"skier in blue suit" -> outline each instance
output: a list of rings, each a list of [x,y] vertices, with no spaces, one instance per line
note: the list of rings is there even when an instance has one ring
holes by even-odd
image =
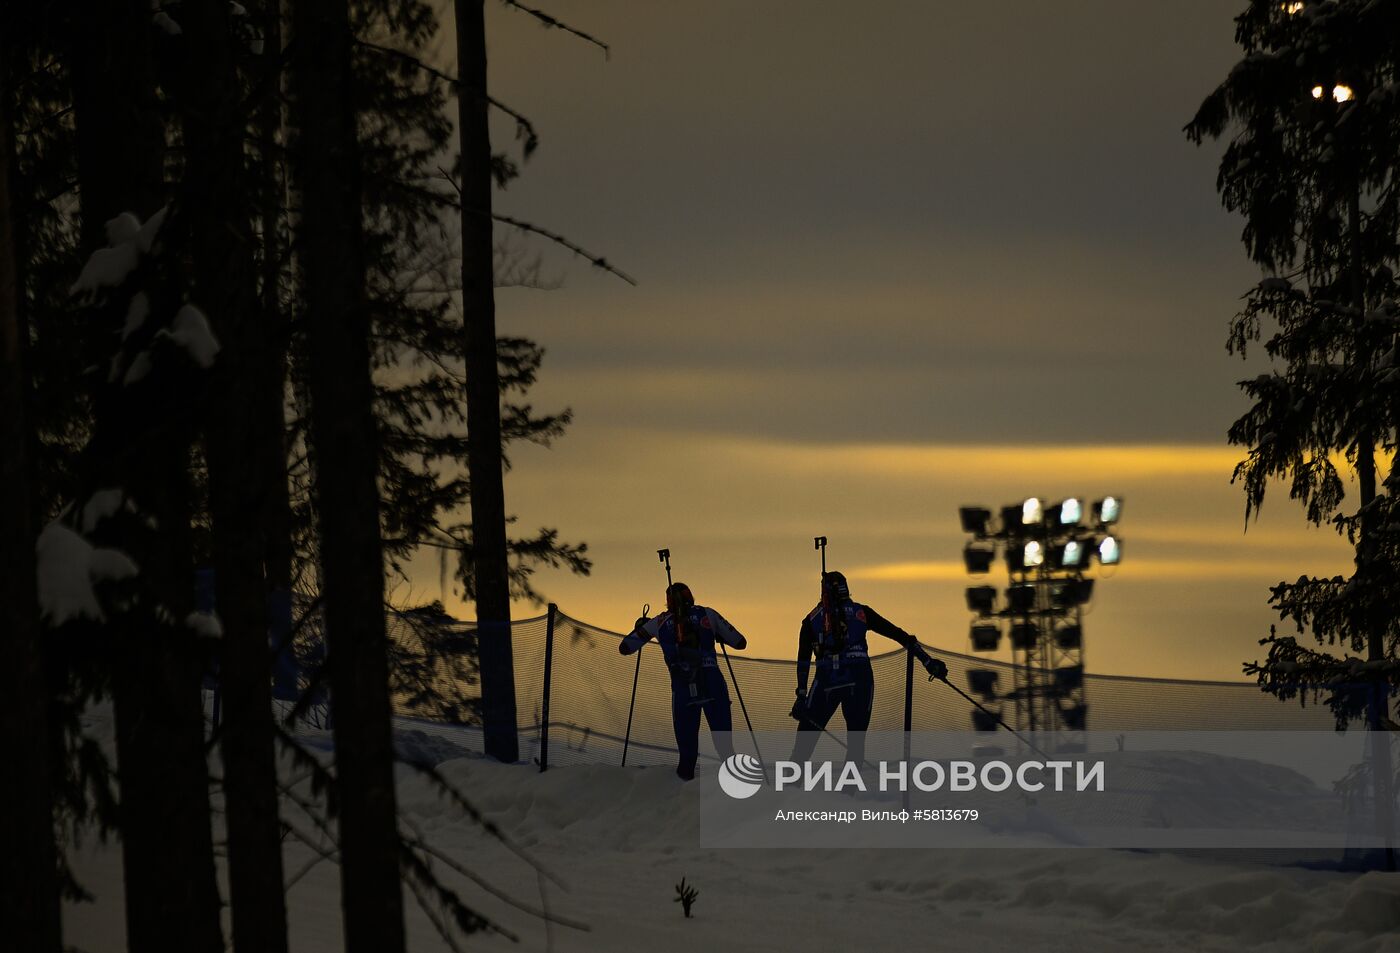
[[[725,680],[718,666],[715,644],[717,640],[734,649],[745,649],[747,640],[715,610],[696,604],[688,586],[677,581],[666,589],[667,611],[651,620],[644,616],[638,618],[632,632],[622,639],[618,649],[625,655],[638,651],[646,642],[656,638],[670,672],[673,724],[679,755],[676,774],[685,780],[693,780],[698,756],[699,725],[702,711],[709,726],[714,744],[721,758],[732,755],[730,701]]]
[[[930,657],[916,638],[882,617],[873,608],[852,601],[844,574],[832,570],[822,576],[822,601],[800,624],[797,666],[797,698],[790,715],[800,723],[791,760],[801,762],[810,758],[819,735],[839,706],[842,711],[848,734],[847,759],[859,765],[864,761],[864,735],[870,721],[875,689],[866,635],[872,631],[893,640],[914,654],[933,678],[946,678],[947,668],[943,661]],[[814,653],[817,670],[809,692],[808,678]]]

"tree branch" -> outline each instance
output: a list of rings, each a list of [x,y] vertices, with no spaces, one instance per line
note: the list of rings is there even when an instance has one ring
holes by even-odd
[[[515,0],[503,0],[506,6],[512,7],[533,17],[543,24],[547,28],[558,28],[600,48],[604,53],[606,59],[610,59],[610,46],[591,35],[575,28],[540,10],[525,5]]]
[[[497,213],[492,213],[492,218],[496,221],[513,226],[527,232],[540,235],[564,247],[580,257],[586,259],[595,267],[611,273],[622,280],[635,287],[638,283],[635,279],[614,266],[601,256],[596,256],[559,234],[527,222]],[[461,187],[447,170],[439,166],[439,171],[443,179],[448,182],[460,198],[461,194]]]

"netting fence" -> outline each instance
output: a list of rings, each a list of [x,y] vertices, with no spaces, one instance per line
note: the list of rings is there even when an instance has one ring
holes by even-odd
[[[512,623],[518,726],[522,757],[550,765],[622,763],[625,748],[627,765],[673,763],[676,753],[671,721],[670,681],[660,649],[650,642],[637,654],[623,657],[617,649],[622,634],[572,618],[552,606],[546,615]],[[1089,729],[1099,731],[1286,730],[1332,730],[1335,721],[1326,706],[1279,701],[1249,682],[1196,681],[1084,674]],[[876,687],[869,731],[969,731],[973,708],[946,685],[928,682],[921,669],[910,666],[903,648],[870,657]],[[791,732],[796,726],[789,716],[796,686],[795,661],[752,658],[737,651],[719,663],[730,688],[735,735],[747,734],[740,696],[755,732]],[[450,738],[454,744],[479,747],[479,729],[401,697],[399,717],[427,734]],[[1012,682],[1012,664],[925,647],[949,666],[949,682],[968,691],[968,669],[996,670],[1003,684]],[[398,644],[416,645],[420,635],[400,619],[390,626]],[[460,645],[474,645],[474,632],[462,624]],[[635,705],[631,704],[635,677]]]

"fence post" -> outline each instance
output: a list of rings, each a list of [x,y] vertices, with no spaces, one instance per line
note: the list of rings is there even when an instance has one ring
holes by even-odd
[[[909,762],[911,758],[911,734],[912,728],[914,655],[913,651],[906,651],[906,658],[904,717],[903,721],[904,739],[904,759],[907,773]],[[903,808],[906,812],[910,806],[910,798],[909,785],[906,779],[903,795]]]
[[[553,603],[549,603],[547,613],[546,636],[542,693],[539,759],[540,771],[544,772],[548,766],[548,751],[550,716],[550,706],[554,629],[557,606]]]

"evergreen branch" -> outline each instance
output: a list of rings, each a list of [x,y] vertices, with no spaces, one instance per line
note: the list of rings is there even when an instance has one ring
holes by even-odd
[[[284,893],[288,891],[323,861],[328,861],[339,864],[339,849],[328,849],[315,842],[306,834],[298,830],[292,824],[286,824],[286,829],[298,841],[312,850],[315,855],[292,875],[284,884],[283,889]]]
[[[501,223],[510,225],[524,231],[540,235],[562,246],[588,261],[595,267],[613,274],[630,285],[637,286],[638,281],[612,265],[603,257],[594,255],[559,234],[527,222],[497,213],[493,213],[493,218]]]
[[[507,893],[496,887],[449,855],[428,843],[421,829],[405,816],[403,820],[415,831],[416,836],[408,837],[401,836],[406,844],[440,861],[457,873],[476,884],[494,897],[521,911],[537,918],[586,932],[592,930],[589,924],[566,918],[552,915],[547,911],[516,899]]]
[[[446,84],[455,91],[459,91],[461,87],[459,79],[425,62],[421,58],[401,50],[372,43],[364,40],[356,39],[355,43],[360,47],[398,59]],[[536,150],[539,142],[539,136],[533,124],[526,116],[496,99],[488,95],[487,102],[493,107],[510,117],[515,121],[519,135],[524,139],[524,152],[527,157]]]
[[[538,9],[527,6],[515,0],[502,0],[506,6],[512,7],[533,17],[543,24],[547,28],[558,28],[600,48],[604,53],[606,59],[610,59],[610,46],[593,36],[569,25]]]
[[[464,794],[450,782],[434,767],[401,760],[399,762],[425,775],[437,790],[491,836],[535,870],[564,890],[569,889],[566,883],[556,875],[549,871],[517,844],[494,822],[488,818],[466,798]]]
[[[433,926],[435,930],[448,946],[452,953],[465,953],[451,932],[445,920],[430,904],[418,882],[411,878],[407,878],[408,885],[419,907]]]
[[[595,267],[611,273],[634,287],[638,285],[638,281],[614,266],[603,257],[595,255],[561,235],[530,223],[508,216],[492,212],[492,218],[496,221],[510,225],[526,232],[540,235],[558,244],[588,261]],[[462,188],[447,170],[439,166],[439,174],[454,190],[460,199]],[[459,202],[456,206],[461,211]]]
[[[400,843],[404,878],[441,935],[455,949],[459,948],[443,928],[445,924],[427,910],[425,901],[420,892],[420,887],[428,887],[436,894],[439,902],[451,911],[458,928],[467,934],[483,930],[495,932],[515,942],[520,938],[503,927],[466,906],[456,892],[441,882],[426,862],[406,844]]]

